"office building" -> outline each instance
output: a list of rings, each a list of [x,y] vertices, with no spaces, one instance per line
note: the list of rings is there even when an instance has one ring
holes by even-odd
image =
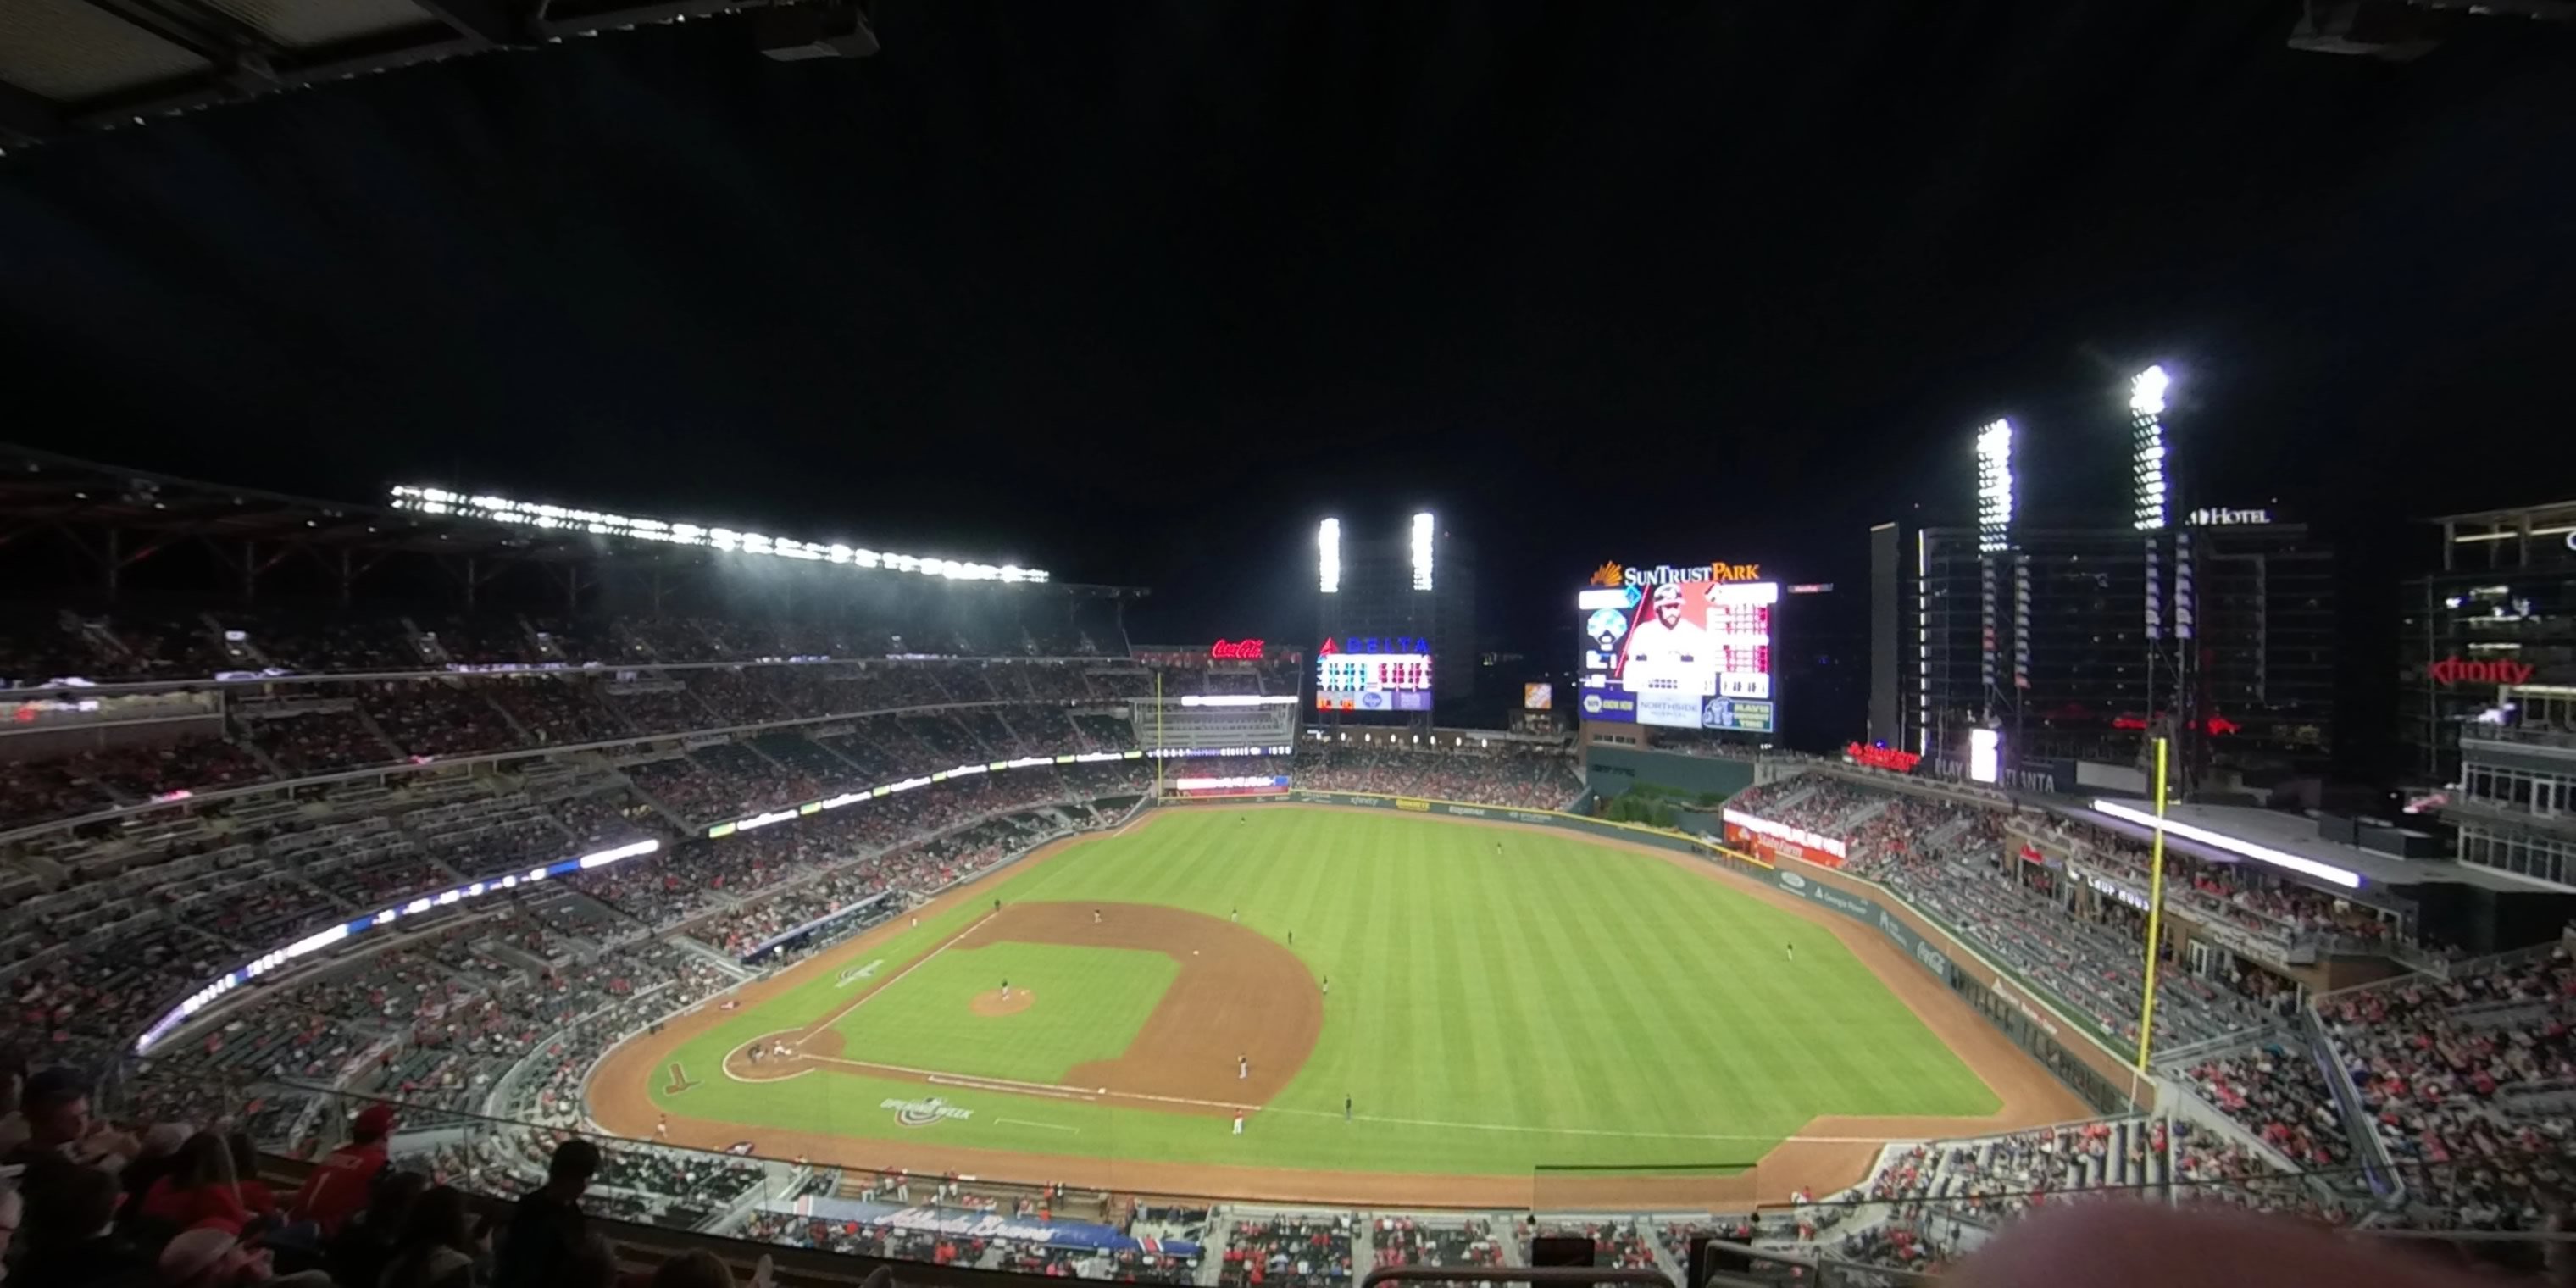
[[[2301,524],[2276,522],[2264,511],[2200,511],[2152,539],[2131,527],[2019,528],[2000,551],[1974,528],[1882,525],[1872,530],[1870,738],[1937,760],[1961,760],[1972,728],[1998,729],[2010,764],[2065,760],[2134,764],[2152,728],[2172,728],[2193,780],[2214,769],[2254,779],[2317,769],[2331,751],[2334,728],[2334,564],[2332,550]]]
[[[2399,734],[2420,799],[2438,802],[2443,819],[2458,826],[2460,861],[2566,886],[2576,886],[2576,502],[2441,517],[2439,570],[2405,584]]]

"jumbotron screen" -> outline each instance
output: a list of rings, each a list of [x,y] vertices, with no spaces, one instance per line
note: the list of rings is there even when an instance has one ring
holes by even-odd
[[[1584,619],[1580,709],[1583,719],[1722,731],[1771,733],[1777,728],[1772,655],[1774,615],[1781,591],[1777,582],[1758,580],[1759,566],[1716,564],[1690,567],[1604,568],[1577,600]]]
[[[1320,711],[1387,712],[1431,711],[1433,687],[1432,655],[1427,638],[1404,636],[1326,636],[1316,654],[1316,709]]]

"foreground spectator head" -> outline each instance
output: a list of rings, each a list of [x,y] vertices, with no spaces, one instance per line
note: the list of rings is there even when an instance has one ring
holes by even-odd
[[[559,1145],[550,1159],[548,1171],[548,1185],[566,1197],[576,1197],[585,1191],[600,1165],[601,1155],[598,1146],[586,1140],[570,1139]]]
[[[405,1171],[386,1174],[374,1188],[361,1218],[369,1229],[386,1239],[397,1238],[405,1227],[414,1204],[431,1188],[430,1178],[421,1173]]]
[[[212,1132],[198,1132],[188,1138],[179,1150],[171,1179],[175,1188],[190,1189],[233,1185],[237,1179],[231,1148],[225,1138]]]
[[[1962,1288],[2051,1288],[2078,1283],[2105,1288],[2140,1288],[2185,1283],[2211,1288],[2263,1288],[2274,1285],[2337,1285],[2352,1288],[2466,1288],[2481,1281],[2441,1270],[2423,1260],[2391,1253],[2390,1247],[2343,1237],[2303,1223],[2220,1208],[2170,1208],[2142,1203],[2099,1203],[2052,1207],[2014,1225],[1963,1263],[1948,1279]]]
[[[444,1185],[430,1188],[411,1205],[392,1263],[383,1275],[384,1288],[472,1288],[473,1238],[468,1208],[462,1192]]]
[[[166,1122],[156,1124],[147,1129],[141,1137],[141,1151],[137,1158],[145,1160],[166,1158],[176,1154],[189,1138],[196,1133],[188,1123]]]
[[[235,1180],[242,1182],[249,1182],[257,1178],[259,1167],[257,1148],[250,1136],[246,1131],[235,1130],[226,1137],[227,1151]]]
[[[386,1138],[397,1123],[392,1107],[380,1104],[370,1106],[356,1115],[351,1124],[352,1143],[367,1144]]]
[[[89,1133],[90,1081],[76,1070],[57,1066],[32,1075],[23,1089],[21,1103],[32,1143],[55,1149],[81,1139]]]
[[[268,1278],[266,1253],[249,1249],[238,1236],[228,1231],[207,1227],[183,1231],[164,1246],[158,1261],[161,1283],[170,1288],[227,1288],[231,1285],[259,1282]]]
[[[728,1267],[710,1251],[703,1249],[692,1249],[669,1257],[656,1270],[651,1281],[651,1288],[734,1288],[733,1278]]]

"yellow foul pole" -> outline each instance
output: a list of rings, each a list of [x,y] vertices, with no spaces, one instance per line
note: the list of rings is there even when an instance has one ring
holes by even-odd
[[[2153,1033],[2152,1028],[2159,960],[2160,921],[2163,903],[2168,740],[2160,735],[2155,741],[2156,752],[2154,782],[2156,824],[2152,842],[2150,905],[2148,911],[2144,973],[2144,988],[2136,1068],[2141,1075],[2147,1073]]]
[[[1158,665],[1154,672],[1155,682],[1155,714],[1154,799],[1159,805],[1162,788],[1163,760],[1159,753],[1163,745],[1163,671]]]

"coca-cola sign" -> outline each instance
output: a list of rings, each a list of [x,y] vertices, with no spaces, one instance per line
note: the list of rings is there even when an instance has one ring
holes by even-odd
[[[1265,642],[1258,638],[1248,638],[1235,641],[1219,640],[1210,647],[1209,656],[1211,660],[1236,660],[1259,661],[1264,659]]]

